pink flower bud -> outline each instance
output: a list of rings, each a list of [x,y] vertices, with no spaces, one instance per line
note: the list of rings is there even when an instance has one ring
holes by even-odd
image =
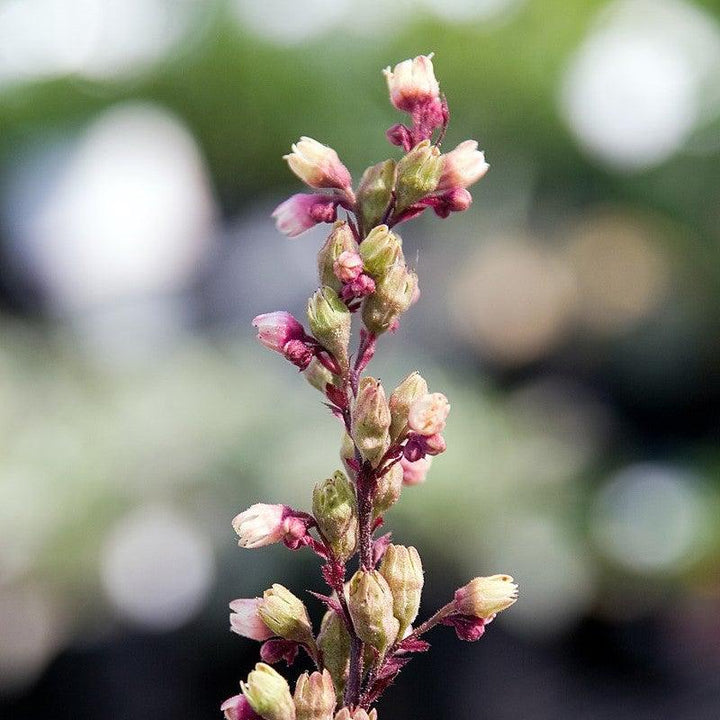
[[[424,483],[428,472],[432,463],[432,457],[423,457],[413,462],[409,461],[404,455],[400,461],[403,472],[403,484],[409,486]]]
[[[425,438],[425,449],[427,454],[433,456],[443,453],[447,447],[445,439],[439,432]]]
[[[349,283],[353,281],[361,275],[363,270],[363,262],[359,253],[355,251],[346,251],[341,253],[335,261],[333,265],[334,274],[342,283]]]
[[[356,298],[362,298],[372,294],[376,288],[376,284],[372,277],[364,273],[354,280],[346,284],[341,291],[341,298],[347,302]]]
[[[305,370],[310,364],[315,354],[312,348],[310,348],[306,342],[301,340],[291,340],[283,347],[283,355],[293,364],[301,370]]]
[[[339,159],[337,153],[331,148],[309,137],[301,137],[300,141],[292,146],[292,153],[284,157],[293,172],[304,182],[308,185],[315,188],[336,188],[351,193],[352,180],[349,172]]]
[[[226,720],[263,720],[252,708],[243,693],[230,698],[223,703],[220,708],[223,713]]]
[[[489,166],[485,161],[484,153],[477,150],[478,144],[475,140],[468,140],[461,143],[452,151],[442,156],[443,164],[439,182],[436,188],[436,192],[448,191],[457,188],[466,188],[476,182],[487,173]]]
[[[432,393],[423,396],[414,401],[410,408],[408,416],[408,424],[410,429],[421,435],[430,436],[443,431],[450,411],[450,405],[446,397],[441,393]]]
[[[274,633],[267,627],[258,614],[258,608],[261,598],[251,598],[249,599],[239,599],[235,600],[230,603],[230,608],[233,612],[230,615],[230,619],[231,631],[248,638],[259,641],[263,641],[273,637]]]
[[[337,213],[336,212],[337,200],[327,196],[301,193],[292,196],[281,204],[273,211],[272,216],[275,220],[277,229],[284,234],[290,237],[297,237],[317,224],[321,222],[331,223],[335,221]]]
[[[389,142],[393,145],[401,147],[407,152],[411,150],[414,144],[413,141],[413,137],[409,129],[404,124],[395,124],[386,131],[386,136]]]
[[[282,354],[287,343],[293,340],[304,340],[306,336],[303,326],[289,313],[285,311],[277,311],[256,316],[251,323],[258,331],[257,339],[268,348]]]
[[[285,517],[292,510],[283,504],[267,504],[259,503],[253,505],[249,508],[235,517],[232,522],[232,526],[239,537],[239,546],[246,548],[255,548],[279,542],[283,539],[286,533]]]
[[[440,195],[429,196],[420,200],[419,204],[432,207],[436,215],[444,219],[448,217],[451,212],[461,212],[467,210],[472,203],[472,196],[468,190],[459,187],[448,191]]]
[[[398,109],[410,113],[414,111],[418,105],[433,103],[439,103],[439,85],[435,77],[432,62],[432,54],[426,56],[422,55],[415,58],[406,60],[396,65],[392,72],[389,66],[383,72],[386,78],[392,104]]]

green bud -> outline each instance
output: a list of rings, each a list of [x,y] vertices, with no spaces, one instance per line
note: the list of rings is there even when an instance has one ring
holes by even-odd
[[[319,276],[321,285],[328,286],[339,292],[342,284],[335,274],[333,267],[336,260],[344,251],[358,251],[358,246],[352,231],[347,222],[343,221],[337,221],[326,241],[318,253],[317,259]]]
[[[323,618],[317,641],[322,654],[324,667],[329,671],[332,676],[337,696],[342,697],[349,672],[349,665],[351,641],[345,622],[335,611],[328,611]]]
[[[373,497],[373,516],[377,517],[385,513],[397,502],[401,495],[403,480],[403,470],[400,464],[396,463],[383,476],[378,479]]]
[[[266,590],[261,601],[258,606],[258,614],[267,627],[280,637],[302,643],[314,650],[315,646],[311,623],[304,603],[292,593],[280,584],[273,584],[271,589]]]
[[[296,716],[294,704],[287,681],[269,665],[262,663],[258,663],[248,677],[247,682],[241,682],[241,689],[254,711],[260,715],[266,720],[295,720]]]
[[[294,700],[296,711],[296,720],[333,720],[333,713],[336,702],[336,696],[331,675],[326,669],[322,673],[314,672],[309,676],[307,672],[300,675],[295,686]]]
[[[357,513],[356,494],[353,486],[343,472],[337,471],[333,476],[317,484],[313,492],[313,513],[317,521],[320,530],[337,557],[344,561],[354,553],[357,543],[358,520]]]
[[[315,338],[333,355],[343,369],[348,366],[348,347],[350,336],[351,315],[346,306],[331,287],[324,286],[315,292],[308,302],[308,316],[310,329]]]
[[[389,446],[388,430],[390,426],[391,416],[383,388],[380,382],[374,378],[368,376],[363,378],[360,382],[352,419],[352,436],[364,459],[368,460],[374,467],[378,464]]]
[[[444,162],[437,147],[430,144],[430,140],[424,140],[416,146],[400,160],[397,166],[396,201],[396,210],[399,212],[406,209],[422,198],[435,190],[441,176]]]
[[[308,383],[324,394],[327,384],[334,384],[336,377],[318,359],[314,357],[306,369],[303,373]]]
[[[424,581],[422,564],[416,548],[390,544],[387,548],[380,567],[380,572],[387,582],[391,590],[393,599],[393,614],[400,624],[399,634],[401,637],[415,619],[418,613]]]
[[[382,653],[394,642],[398,635],[399,623],[393,614],[393,598],[390,588],[382,575],[376,570],[358,570],[351,579],[348,590],[348,606],[355,631],[362,641],[371,645]]]
[[[378,335],[388,330],[396,319],[409,308],[412,303],[413,297],[417,288],[417,276],[403,265],[393,265],[386,274],[376,283],[376,291],[365,299],[362,310],[363,322],[372,333]]]
[[[391,200],[395,179],[396,162],[390,159],[366,169],[361,179],[356,196],[363,228],[367,229],[372,228],[381,221]]]
[[[402,440],[407,432],[407,423],[410,405],[418,398],[428,394],[428,386],[426,380],[415,370],[405,378],[392,393],[389,399],[389,405],[391,413],[391,419],[390,434],[392,441]]]
[[[365,271],[376,279],[386,274],[390,267],[396,264],[402,264],[404,260],[402,252],[402,242],[399,236],[389,230],[387,225],[380,225],[372,229],[359,247],[359,251]]]

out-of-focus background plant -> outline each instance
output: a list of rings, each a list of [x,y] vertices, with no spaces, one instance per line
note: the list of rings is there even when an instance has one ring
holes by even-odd
[[[409,697],[416,718],[716,718],[720,712],[720,151],[720,6],[710,0],[262,0],[3,0],[0,4],[0,716],[15,718],[212,718],[251,663],[249,648],[227,632],[227,601],[261,592],[276,578],[292,589],[314,575],[310,553],[292,557],[281,547],[239,554],[229,519],[254,501],[304,503],[311,485],[338,466],[333,444],[306,441],[335,427],[311,388],[299,393],[291,368],[270,360],[252,340],[251,317],[276,306],[301,315],[323,230],[290,241],[276,233],[268,213],[292,188],[281,157],[290,139],[306,133],[334,147],[356,175],[370,159],[394,154],[379,129],[399,120],[388,105],[380,68],[430,50],[457,120],[450,123],[448,144],[476,136],[492,167],[470,211],[441,226],[429,216],[405,231],[406,256],[421,270],[423,297],[378,362],[389,387],[407,371],[396,360],[412,351],[430,382],[454,400],[446,454],[388,518],[400,542],[415,542],[427,560],[426,614],[449,584],[499,566],[513,571],[523,598],[478,647],[443,643],[389,694],[382,715],[401,720]]]

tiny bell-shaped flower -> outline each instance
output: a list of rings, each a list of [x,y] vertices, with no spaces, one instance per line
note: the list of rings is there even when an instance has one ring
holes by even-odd
[[[299,676],[295,687],[294,700],[296,711],[296,720],[332,720],[336,702],[336,696],[331,675],[326,669],[322,673],[314,672],[310,675],[306,672]]]
[[[415,399],[409,408],[408,417],[408,427],[419,435],[430,436],[443,432],[450,409],[450,405],[446,397],[441,393],[430,393]]]
[[[363,273],[363,260],[358,252],[345,250],[341,253],[333,265],[334,275],[343,283],[349,283],[357,279]]]
[[[362,311],[362,316],[365,326],[376,336],[396,327],[399,316],[407,310],[413,302],[417,292],[417,276],[402,264],[397,264],[390,267],[386,274],[377,282],[375,292],[364,300]]]
[[[377,711],[373,708],[369,713],[362,708],[357,708],[353,711],[347,708],[342,708],[335,716],[334,720],[377,720]]]
[[[272,216],[275,220],[277,229],[289,237],[297,237],[319,223],[330,223],[335,221],[337,213],[336,209],[337,200],[329,196],[299,193],[292,196],[281,204],[273,211]]]
[[[359,247],[359,251],[366,272],[376,279],[383,277],[393,265],[403,262],[402,245],[400,237],[389,230],[387,225],[380,225],[373,228]]]
[[[454,601],[455,608],[458,613],[486,620],[515,603],[517,599],[518,587],[511,576],[499,574],[487,577],[476,577],[466,585],[460,588],[455,592]]]
[[[277,636],[303,644],[314,651],[315,643],[310,620],[303,602],[283,586],[277,583],[263,593],[263,597],[258,606],[258,614],[266,626]]]
[[[356,402],[352,417],[352,436],[364,459],[368,460],[373,466],[377,465],[389,447],[389,440],[388,431],[391,419],[390,413],[383,387],[377,379],[367,376],[360,381]]]
[[[396,211],[400,212],[408,208],[422,198],[436,191],[443,167],[443,160],[437,147],[430,144],[430,140],[423,140],[398,162],[397,169],[396,194]]]
[[[319,277],[321,285],[328,286],[339,292],[344,281],[339,279],[335,271],[335,263],[344,252],[358,253],[358,245],[348,223],[344,221],[337,221],[327,239],[319,251],[317,256]]]
[[[379,570],[387,582],[392,593],[394,617],[400,622],[399,635],[402,637],[406,629],[410,626],[417,616],[419,608],[424,580],[422,564],[417,550],[413,547],[390,544],[385,553]]]
[[[483,177],[489,169],[489,165],[485,160],[484,153],[478,150],[478,143],[473,140],[466,140],[458,145],[455,149],[441,157],[442,163],[442,171],[435,192],[444,192],[459,188],[466,188],[473,184]]]
[[[230,698],[223,703],[220,708],[223,713],[226,720],[261,720],[261,717],[255,712],[245,696],[240,694]]]
[[[403,456],[399,463],[402,469],[402,481],[404,485],[410,486],[424,483],[432,462],[432,457],[427,456],[419,459],[413,462]]]
[[[391,70],[389,66],[383,72],[386,78],[392,104],[398,109],[405,112],[412,113],[419,105],[439,101],[439,85],[435,77],[432,61],[432,54],[426,56],[422,55],[399,63]]]
[[[363,228],[367,230],[376,226],[381,222],[390,203],[395,182],[395,176],[396,164],[394,160],[387,160],[366,169],[362,177],[357,193],[357,206]]]
[[[332,676],[337,696],[341,698],[347,681],[349,670],[351,639],[344,621],[336,612],[330,610],[324,615],[317,640],[318,646],[322,652],[323,664]]]
[[[284,539],[287,529],[285,521],[291,511],[287,506],[280,504],[270,504],[258,503],[239,514],[232,521],[232,525],[239,538],[238,543],[240,547],[251,549],[279,542]]]
[[[388,399],[392,418],[390,430],[390,434],[392,441],[402,440],[408,429],[408,416],[410,407],[414,401],[428,393],[427,381],[415,370],[404,378]]]
[[[344,561],[354,553],[357,543],[358,523],[356,497],[354,488],[342,471],[336,471],[333,476],[317,484],[313,492],[313,513],[323,536],[328,542],[333,552],[340,560]]]
[[[241,682],[241,688],[244,695],[247,699],[253,710],[266,720],[296,720],[295,708],[287,681],[271,667],[264,663],[258,663],[248,677],[247,682]]]
[[[393,597],[389,585],[383,576],[377,570],[358,570],[350,581],[348,589],[348,606],[355,630],[358,636],[363,642],[367,643],[382,653],[394,642],[398,635],[399,623],[393,614]]]
[[[335,150],[309,137],[301,137],[300,141],[292,146],[292,152],[284,157],[293,172],[304,182],[312,188],[337,188],[351,195],[352,180],[349,172],[339,159]]]
[[[252,598],[248,599],[238,599],[231,602],[229,606],[232,611],[230,615],[230,619],[231,631],[248,638],[259,641],[264,641],[274,636],[274,633],[263,621],[258,612],[259,606],[263,600],[259,598]]]
[[[403,470],[399,463],[395,464],[377,480],[373,496],[373,517],[378,517],[386,513],[399,499],[401,494],[403,481]]]
[[[347,367],[348,359],[348,345],[350,337],[351,316],[347,307],[339,297],[335,290],[328,286],[323,286],[309,299],[307,311],[311,332],[321,345],[334,356],[341,368]]]
[[[258,331],[257,339],[266,347],[283,355],[285,347],[290,340],[304,340],[306,336],[304,329],[301,323],[295,319],[293,315],[285,311],[277,311],[256,316],[251,323]]]

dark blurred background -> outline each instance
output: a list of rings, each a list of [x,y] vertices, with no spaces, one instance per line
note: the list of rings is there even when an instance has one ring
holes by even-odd
[[[290,241],[277,233],[268,214],[287,194],[301,190],[280,157],[302,133],[335,147],[357,180],[366,165],[397,154],[384,140],[384,129],[402,119],[390,106],[380,68],[430,50],[453,114],[446,147],[476,137],[492,166],[468,212],[444,222],[429,216],[403,228],[406,254],[419,271],[423,294],[395,337],[381,342],[375,371],[390,389],[413,367],[453,401],[447,454],[437,459],[426,485],[408,488],[387,519],[399,542],[417,545],[426,563],[425,615],[447,601],[453,589],[474,575],[509,571],[521,585],[521,601],[493,624],[479,644],[460,643],[448,628],[433,631],[434,651],[414,661],[380,706],[380,718],[716,719],[720,713],[720,3],[681,0],[3,0],[0,8],[0,716],[17,720],[211,718],[256,661],[257,645],[228,633],[227,603],[281,582],[296,592],[321,588],[315,557],[276,547],[240,552],[229,520],[254,501],[287,502],[307,509],[312,484],[337,469],[336,424],[292,368],[254,343],[250,319],[259,312],[288,308],[299,316],[316,282],[314,265],[323,230]]]

